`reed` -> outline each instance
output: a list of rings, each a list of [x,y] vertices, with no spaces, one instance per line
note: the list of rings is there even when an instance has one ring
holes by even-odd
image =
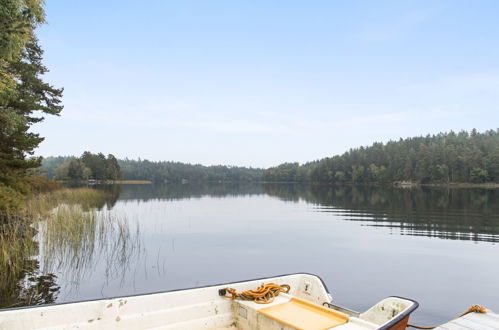
[[[34,219],[39,219],[40,217],[44,217],[55,208],[62,204],[73,205],[80,205],[82,208],[82,212],[98,206],[106,199],[106,192],[99,190],[88,188],[69,189],[65,188],[48,193],[35,195],[27,201],[24,211],[25,215]],[[75,214],[67,214],[71,216]]]
[[[7,271],[12,272],[22,271],[25,267],[25,261],[36,253],[38,245],[33,239],[35,232],[32,227],[18,220],[11,222],[0,224],[0,273],[5,274]]]
[[[123,272],[129,265],[134,256],[138,256],[141,249],[139,231],[131,231],[127,218],[122,215],[120,216],[111,211],[100,211],[94,210],[84,211],[80,205],[74,205],[62,204],[53,210],[53,215],[39,222],[40,242],[40,253],[44,272],[55,272],[64,273],[64,278],[72,278],[74,283],[78,283],[81,278],[85,276],[87,271],[93,270],[97,263],[103,260],[106,267],[106,274],[111,277]]]
[[[26,203],[24,209],[15,216],[11,216],[9,221],[0,224],[0,273],[20,274],[26,271],[27,261],[35,259],[39,260],[43,266],[42,272],[47,273],[57,271],[64,271],[73,272],[72,278],[82,276],[84,271],[90,269],[102,258],[106,258],[107,271],[111,274],[119,269],[127,268],[130,259],[140,251],[139,230],[131,231],[130,226],[125,216],[120,216],[113,211],[101,210],[108,193],[104,191],[88,188],[61,189],[32,196]]]

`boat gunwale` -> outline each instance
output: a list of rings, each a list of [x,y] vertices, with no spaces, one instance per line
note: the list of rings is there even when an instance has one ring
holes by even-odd
[[[312,273],[298,272],[296,273],[290,273],[267,277],[257,278],[238,281],[207,285],[203,286],[178,289],[135,294],[123,296],[106,297],[95,299],[89,299],[77,301],[73,301],[50,304],[25,306],[0,309],[0,313],[14,311],[48,307],[61,306],[72,304],[101,301],[103,300],[124,299],[128,298],[145,296],[177,292],[215,287],[225,285],[230,285],[254,281],[266,280],[274,278],[298,275],[307,275],[316,277],[320,280],[327,294],[331,297],[330,292],[326,284],[321,277]],[[409,315],[416,309],[419,307],[419,303],[413,299],[397,296],[388,296],[387,298],[392,297],[406,300],[412,302],[412,305],[387,323],[376,329],[378,330],[385,330],[389,329]],[[328,303],[332,303],[332,300]]]
[[[94,299],[87,299],[76,301],[71,301],[49,304],[37,305],[21,306],[17,307],[5,308],[0,309],[0,313],[11,311],[30,309],[39,308],[49,307],[60,306],[71,304],[76,304],[80,303],[93,302],[104,300],[122,299],[136,297],[160,294],[184,291],[197,289],[201,289],[220,286],[225,285],[230,285],[253,281],[265,280],[273,278],[297,275],[308,275],[317,277],[321,282],[328,295],[331,296],[331,295],[327,286],[320,276],[312,273],[306,273],[298,272],[266,277],[251,279],[241,281],[229,282],[216,284],[212,284],[203,286],[169,290],[135,294],[129,295],[109,297],[105,297]]]
[[[398,296],[389,296],[392,297],[407,300],[412,302],[414,304],[411,306],[391,320],[387,323],[383,325],[379,328],[376,330],[385,330],[389,329],[394,326],[403,319],[411,314],[419,307],[419,303],[416,301],[412,299],[407,298]]]

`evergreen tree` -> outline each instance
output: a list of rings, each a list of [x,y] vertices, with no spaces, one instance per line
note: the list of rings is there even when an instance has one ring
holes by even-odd
[[[54,173],[54,178],[58,180],[78,181],[91,179],[102,180],[116,180],[121,178],[121,169],[116,158],[111,153],[106,158],[102,153],[96,154],[92,154],[91,152],[85,151],[80,158],[51,157],[45,160],[44,161],[45,166],[49,165],[47,173]],[[51,167],[55,164],[59,164],[55,170]],[[67,160],[64,162],[60,163],[59,160]]]
[[[375,143],[370,147],[362,147],[358,149],[353,149],[341,155],[304,164],[296,167],[290,173],[288,164],[283,164],[266,170],[263,176],[264,181],[282,181],[333,183],[381,183],[399,181],[407,181],[423,183],[472,182],[478,183],[489,182],[499,182],[499,130],[491,130],[481,133],[474,129],[469,133],[463,130],[457,134],[453,132],[391,141],[385,144]]]
[[[106,162],[106,166],[107,178],[109,179],[116,180],[121,179],[121,170],[117,159],[111,154],[110,153],[107,157]]]
[[[17,206],[23,195],[27,193],[28,189],[24,181],[30,170],[36,168],[40,165],[40,159],[31,157],[38,146],[43,140],[41,136],[29,131],[32,125],[43,120],[43,114],[58,115],[62,109],[61,101],[62,89],[56,89],[42,80],[42,76],[49,70],[41,62],[43,53],[34,34],[34,29],[40,24],[44,22],[44,13],[41,0],[2,0],[0,8],[0,213]]]

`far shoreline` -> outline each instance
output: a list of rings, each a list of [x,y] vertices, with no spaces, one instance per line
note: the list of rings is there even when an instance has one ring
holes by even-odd
[[[148,184],[152,184],[152,181],[148,180],[91,180],[75,181],[59,180],[55,180],[58,182],[63,184],[65,183],[74,184],[95,185],[105,185],[122,184],[139,185]]]
[[[479,188],[498,189],[499,187],[499,183],[494,183],[488,182],[490,183],[431,183],[419,184],[419,186],[430,187],[438,187],[457,188]]]
[[[405,189],[412,188],[430,187],[441,188],[474,188],[495,189],[499,189],[499,183],[490,182],[484,183],[448,182],[450,183],[423,183],[403,181],[401,182],[373,182],[359,183],[335,183],[313,182],[287,181],[251,181],[251,183],[268,184],[299,184],[325,186],[392,186],[392,187]],[[154,183],[150,180],[87,180],[85,181],[77,181],[76,183],[91,185],[121,184],[126,185],[149,185]],[[250,183],[247,181],[213,181],[191,182],[182,182],[182,184],[191,183],[229,183],[227,182],[236,183]],[[63,183],[69,183],[72,181],[57,181]]]
[[[152,184],[152,181],[148,180],[112,180],[112,184]]]

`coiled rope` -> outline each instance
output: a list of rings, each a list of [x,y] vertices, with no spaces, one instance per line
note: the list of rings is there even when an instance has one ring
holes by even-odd
[[[477,305],[475,305],[471,307],[464,313],[455,318],[456,319],[461,317],[465,315],[473,312],[482,313],[487,313],[487,309],[485,307]],[[433,329],[437,327],[438,326],[419,326],[411,324],[408,324],[407,327],[411,327],[419,329]]]
[[[255,290],[249,290],[239,293],[234,289],[229,287],[219,290],[219,295],[226,298],[234,299],[239,298],[245,300],[251,300],[259,304],[267,304],[273,302],[276,296],[281,292],[288,293],[290,290],[290,286],[286,284],[280,285],[273,283],[268,283],[262,285]]]

